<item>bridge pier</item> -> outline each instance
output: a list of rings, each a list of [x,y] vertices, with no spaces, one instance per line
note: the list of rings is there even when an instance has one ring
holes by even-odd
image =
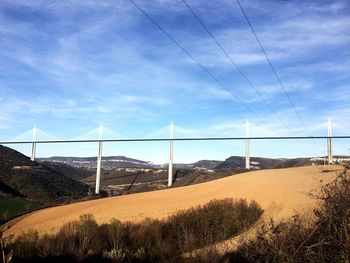
[[[332,146],[332,131],[331,122],[329,118],[328,121],[328,132],[327,145],[328,161],[329,166],[332,162],[333,163]]]
[[[247,118],[245,126],[245,144],[245,167],[246,169],[250,169],[250,141],[249,136],[250,138],[249,129],[249,122]]]
[[[96,182],[95,193],[98,194],[99,194],[100,190],[100,186],[101,168],[102,157],[103,141],[103,124],[101,123],[99,131],[99,135],[98,150],[97,162],[96,175]]]
[[[36,151],[36,141],[37,133],[37,129],[36,124],[33,129],[33,137],[32,142],[31,157],[31,161],[35,161]]]
[[[168,186],[169,188],[172,184],[173,178],[173,145],[174,141],[172,140],[174,137],[173,132],[174,126],[173,128],[173,123],[171,120],[170,127],[170,133],[169,150],[169,156],[168,173]]]

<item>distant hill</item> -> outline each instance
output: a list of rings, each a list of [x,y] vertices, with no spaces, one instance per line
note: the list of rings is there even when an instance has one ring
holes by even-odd
[[[186,169],[205,170],[211,170],[215,169],[216,166],[223,162],[224,161],[210,160],[200,160],[194,163],[174,163],[173,167],[176,169]],[[168,164],[164,164],[160,167],[167,168]]]
[[[286,159],[277,159],[267,158],[255,157],[251,157],[250,160],[251,168],[260,169],[265,169],[274,168],[281,165],[285,162]],[[231,169],[244,168],[245,166],[245,157],[239,156],[232,156],[226,159],[226,160],[215,167],[215,169]]]
[[[77,181],[79,181],[83,179],[91,176],[95,174],[96,174],[96,170],[91,168],[80,167],[80,168],[69,165],[65,163],[54,162],[44,161],[45,162],[40,162],[40,164],[50,169],[60,173]]]
[[[250,157],[250,165],[251,169],[262,169],[283,168],[294,167],[305,166],[315,164],[323,164],[323,157],[303,158],[293,158],[295,159],[279,158],[275,159],[271,158],[255,157]],[[214,168],[217,169],[230,169],[245,168],[245,157],[239,156],[231,156],[221,163]],[[341,158],[334,157],[335,162],[336,161]],[[343,159],[347,157],[342,156]]]
[[[153,169],[163,168],[167,167],[167,164],[160,165],[151,163],[151,162],[136,159],[123,156],[106,156],[102,158],[102,168],[106,170],[111,170],[119,168],[155,168]],[[96,168],[97,164],[97,157],[71,157],[53,156],[55,157],[43,158],[38,158],[38,161],[45,164],[46,162],[49,166],[61,169],[66,169],[60,166],[58,167],[53,164],[58,163],[62,163],[71,166],[75,167],[92,169]],[[223,161],[211,160],[201,160],[194,163],[175,163],[173,168],[180,169],[213,169]],[[82,175],[83,177],[71,177],[74,179],[81,179],[86,175]],[[69,171],[73,173],[77,172],[79,173],[82,171],[79,170],[75,171]],[[68,166],[67,169],[71,169]]]
[[[57,157],[43,158],[39,158],[38,161],[47,166],[60,172],[65,175],[77,180],[83,179],[93,175],[92,169],[96,169],[97,164],[96,157]],[[254,157],[250,158],[251,169],[264,169],[281,168],[302,166],[311,165],[312,163],[319,164],[323,163],[323,157],[305,158],[296,158],[292,159],[286,158],[276,158]],[[245,156],[231,156],[224,161],[214,160],[202,160],[192,163],[174,163],[174,169],[188,169],[203,170],[226,169],[245,169]],[[150,162],[122,156],[106,156],[102,158],[102,168],[105,170],[112,170],[122,168],[159,169],[167,169],[168,164],[154,164]],[[345,156],[334,156],[334,160],[342,160],[349,157]],[[57,164],[64,164],[67,166],[61,165],[54,165]],[[84,169],[73,169],[76,168],[86,168]]]
[[[29,200],[39,202],[43,204],[52,204],[68,202],[73,200],[80,199],[87,196],[89,189],[88,185],[74,180],[51,168],[36,162],[31,161],[28,157],[12,149],[0,145],[0,186],[5,191],[14,195],[19,195],[23,196]]]
[[[204,168],[205,169],[212,170],[224,161],[212,160],[201,160],[196,162],[192,164],[191,163],[191,168],[196,169]]]
[[[109,156],[105,157],[102,157],[102,165],[103,169],[108,169],[108,170],[112,169],[121,168],[154,168],[150,162],[139,160],[122,156]],[[96,168],[97,164],[97,157],[67,157],[55,156],[48,158],[38,158],[38,161],[43,162],[50,162],[63,163],[71,166],[78,167],[92,168]]]

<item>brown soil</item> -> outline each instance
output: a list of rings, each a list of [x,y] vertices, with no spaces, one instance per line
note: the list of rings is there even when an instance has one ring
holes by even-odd
[[[127,195],[82,202],[73,204],[49,208],[32,213],[16,220],[6,234],[18,234],[31,228],[39,231],[40,234],[56,232],[64,223],[79,219],[79,215],[91,213],[99,223],[108,223],[112,217],[124,221],[138,221],[147,217],[154,218],[164,218],[180,209],[185,209],[208,202],[213,199],[220,199],[228,197],[237,198],[244,198],[248,200],[256,200],[265,211],[264,218],[271,217],[278,220],[283,217],[289,217],[297,212],[302,213],[310,212],[316,205],[315,201],[307,195],[312,190],[317,190],[321,185],[330,181],[335,178],[336,170],[342,167],[334,166],[332,172],[322,172],[320,165],[294,168],[262,170],[240,174],[204,183],[188,186],[143,193]]]

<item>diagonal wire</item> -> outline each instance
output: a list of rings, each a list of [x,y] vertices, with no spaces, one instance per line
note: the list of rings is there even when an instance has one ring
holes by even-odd
[[[184,53],[204,71],[220,86],[228,92],[234,99],[238,101],[243,105],[244,105],[246,109],[259,119],[261,119],[261,117],[256,114],[249,106],[238,97],[234,95],[230,89],[229,89],[216,77],[205,67],[189,53],[186,49],[169,34],[166,30],[149,15],[133,0],[128,0],[146,17],[160,30]],[[269,126],[269,125],[266,121],[260,120],[275,133],[277,134],[277,132]]]
[[[305,124],[295,106],[295,105],[292,100],[282,82],[279,76],[268,55],[254,29],[239,0],[236,0],[237,4],[238,2],[239,7],[245,18],[247,23],[249,26],[262,51],[270,67],[278,82],[289,102],[297,116],[300,122],[303,126],[306,131],[308,136],[311,136],[308,129]]]
[[[307,134],[307,135],[311,137],[311,135],[308,129],[295,106],[284,85],[279,76],[268,55],[252,25],[240,2],[241,1],[237,0],[236,1],[241,11],[244,16],[247,23],[250,28],[264,55],[268,63],[280,86],[288,100],[294,111],[299,121],[302,125]],[[312,141],[315,146],[317,145]]]
[[[183,2],[202,27],[209,35],[216,44],[218,47],[224,54],[230,62],[233,67],[235,68],[248,84],[262,100],[268,107],[272,113],[276,115],[276,116],[287,130],[291,131],[291,130],[285,122],[280,116],[273,108],[270,103],[269,104],[266,100],[255,86],[248,78],[247,76],[241,69],[234,61],[228,53],[223,47],[213,34],[204,23],[196,13],[191,7],[185,0],[182,0]]]

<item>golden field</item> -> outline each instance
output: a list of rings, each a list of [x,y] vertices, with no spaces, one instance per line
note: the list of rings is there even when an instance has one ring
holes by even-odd
[[[307,166],[294,168],[261,170],[244,173],[204,183],[183,187],[173,188],[157,191],[120,196],[88,201],[44,209],[10,221],[11,227],[6,231],[6,235],[11,234],[18,234],[31,228],[42,234],[55,232],[64,224],[74,220],[78,220],[81,214],[92,214],[98,223],[108,223],[112,217],[124,221],[139,221],[145,218],[164,218],[180,209],[185,209],[206,203],[213,199],[232,198],[244,198],[248,200],[256,200],[264,210],[264,218],[272,218],[276,220],[291,216],[296,213],[308,213],[317,205],[315,200],[309,197],[310,191],[317,191],[321,185],[334,179],[337,171],[342,169],[338,166],[333,166],[331,172],[322,172],[321,166]]]

